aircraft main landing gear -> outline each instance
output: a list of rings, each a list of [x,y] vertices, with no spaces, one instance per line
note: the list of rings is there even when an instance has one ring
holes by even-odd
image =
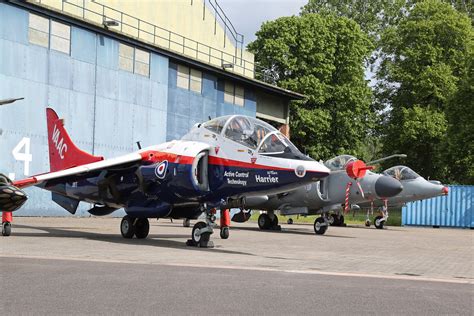
[[[339,214],[331,214],[330,218],[328,219],[331,226],[345,226],[344,221],[344,216]]]
[[[374,225],[377,229],[383,229],[385,222],[385,220],[383,220],[383,216],[380,216],[380,215],[376,217],[375,216]]]
[[[127,239],[131,239],[134,235],[139,239],[143,239],[147,237],[149,233],[149,220],[146,218],[135,218],[127,215],[122,218],[120,227],[122,236]]]
[[[214,243],[210,240],[210,236],[213,232],[212,225],[215,221],[216,217],[212,211],[206,209],[206,222],[197,222],[194,226],[192,231],[191,238],[185,243],[189,246],[192,246],[204,248],[214,248]],[[205,208],[205,206],[202,207]]]
[[[323,235],[326,231],[329,225],[329,222],[326,216],[317,217],[314,223],[314,230],[317,235]]]
[[[281,226],[279,225],[278,224],[278,217],[276,214],[272,213],[261,213],[258,219],[258,225],[261,230],[281,230]]]

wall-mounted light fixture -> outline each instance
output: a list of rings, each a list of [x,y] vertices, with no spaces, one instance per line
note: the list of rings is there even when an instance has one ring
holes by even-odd
[[[110,27],[114,27],[119,26],[119,22],[114,20],[105,20],[104,19],[103,24],[106,28]]]

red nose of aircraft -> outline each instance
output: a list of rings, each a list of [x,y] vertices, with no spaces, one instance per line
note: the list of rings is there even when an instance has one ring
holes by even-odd
[[[449,191],[449,188],[446,186],[444,186],[441,191],[442,191],[442,194],[447,195],[448,195]]]
[[[375,183],[375,189],[377,196],[384,198],[387,198],[395,196],[400,193],[403,189],[401,182],[389,176],[381,176]]]

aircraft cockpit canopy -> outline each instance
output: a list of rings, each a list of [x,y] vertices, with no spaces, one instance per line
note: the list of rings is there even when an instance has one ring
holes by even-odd
[[[342,155],[338,156],[328,160],[324,163],[326,167],[333,171],[337,170],[341,170],[345,168],[348,163],[357,160],[357,158],[353,156],[349,155]]]
[[[214,119],[203,124],[202,126],[207,129],[226,138],[245,146],[251,149],[256,150],[261,154],[270,155],[283,158],[307,160],[313,160],[304,155],[293,145],[289,139],[279,132],[276,128],[265,122],[258,119],[246,116],[236,115],[231,116],[225,116]]]
[[[422,177],[408,167],[406,166],[395,166],[388,169],[383,172],[384,175],[390,176],[400,181],[403,180],[412,180],[420,177]]]

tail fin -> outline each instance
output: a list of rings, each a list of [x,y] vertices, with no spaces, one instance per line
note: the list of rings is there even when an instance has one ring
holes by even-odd
[[[49,148],[50,170],[52,172],[62,170],[81,165],[103,160],[105,158],[98,156],[94,156],[78,148],[73,142],[65,129],[63,120],[59,118],[55,111],[50,108],[46,108],[47,120],[48,138]]]

